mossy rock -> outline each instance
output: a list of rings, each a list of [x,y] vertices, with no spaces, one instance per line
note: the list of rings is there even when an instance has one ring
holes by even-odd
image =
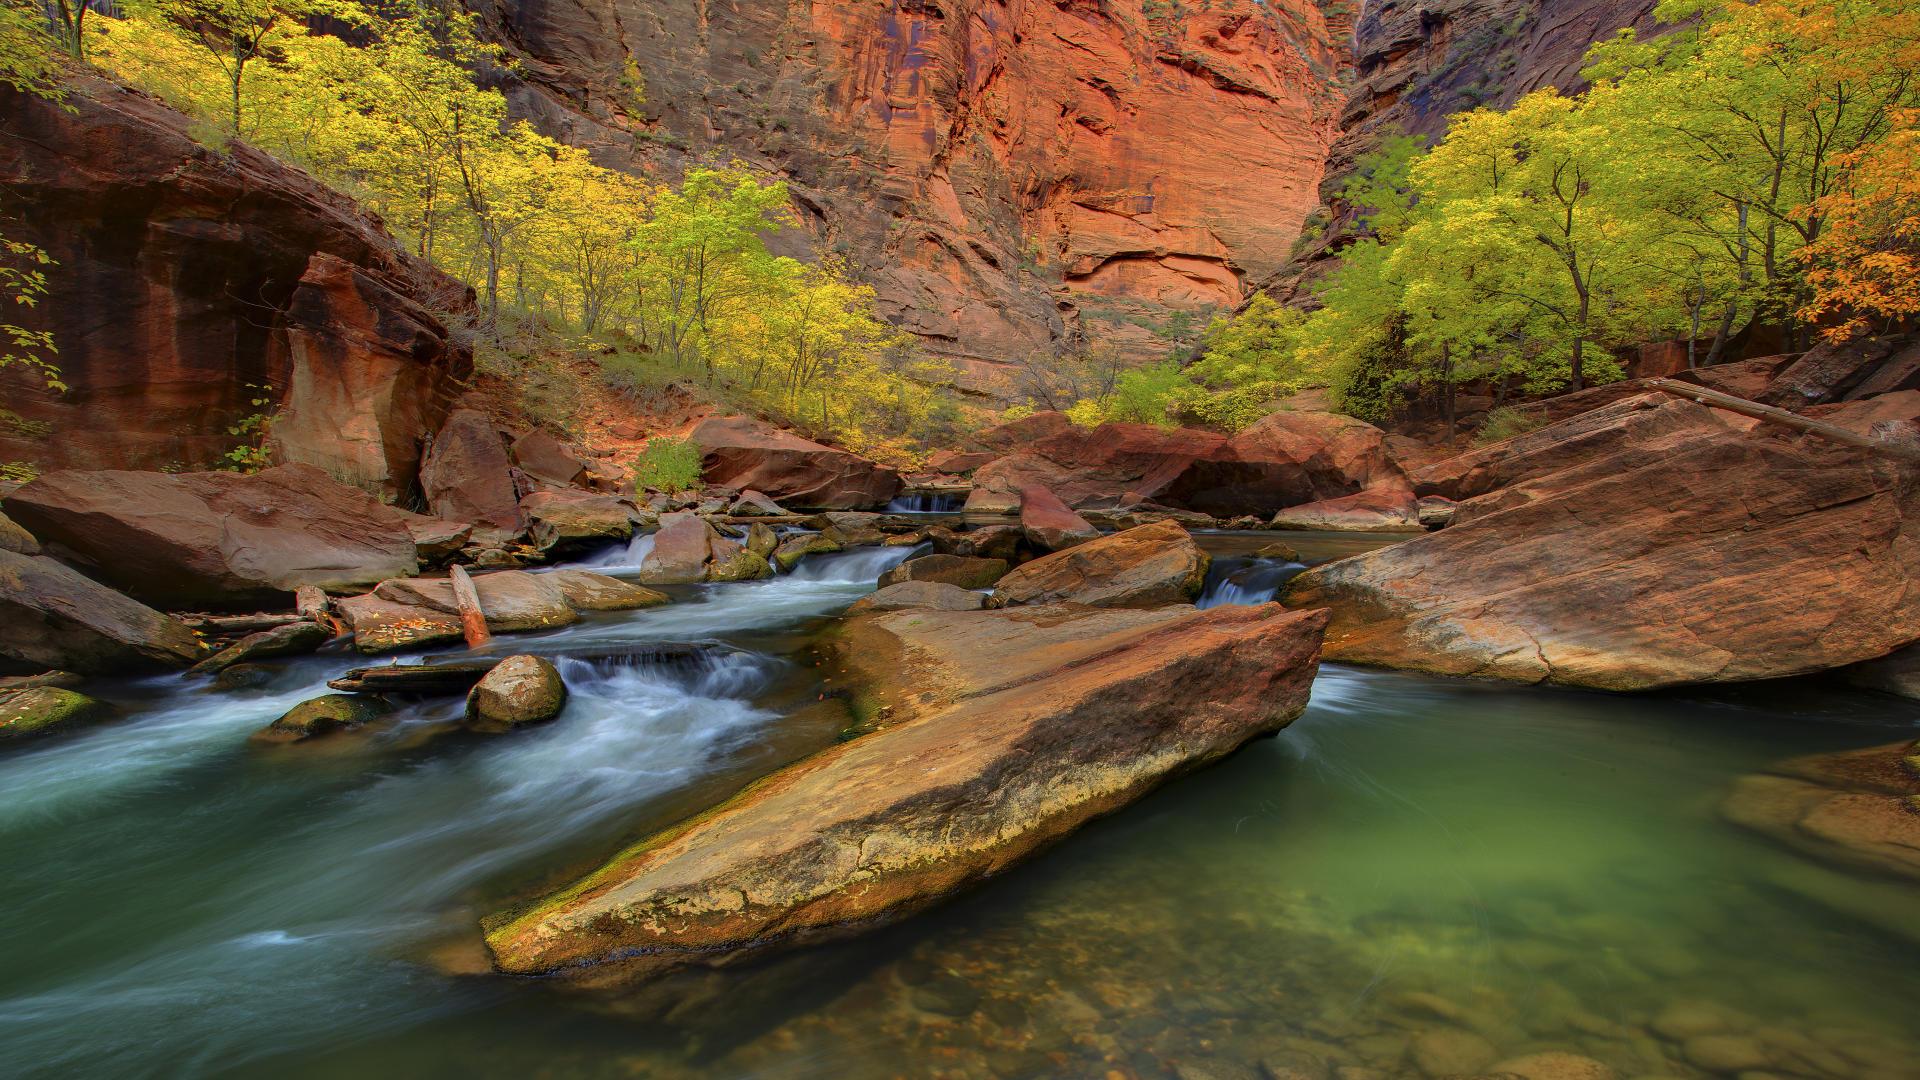
[[[385,716],[392,709],[383,700],[362,695],[346,694],[328,694],[300,703],[253,736],[254,741],[266,743],[289,743],[303,741],[340,731],[354,729]]]
[[[845,547],[823,534],[813,533],[792,538],[780,544],[774,552],[773,557],[783,571],[791,571],[806,555],[842,552]]]
[[[20,739],[49,734],[90,723],[99,719],[107,712],[106,706],[96,700],[72,690],[49,686],[0,690],[0,740]]]

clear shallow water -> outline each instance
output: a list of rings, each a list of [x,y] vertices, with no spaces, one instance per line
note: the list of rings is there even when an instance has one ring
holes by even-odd
[[[1736,775],[1795,753],[1881,743],[1911,732],[1912,710],[1891,699],[1809,686],[1716,696],[1635,698],[1530,690],[1329,668],[1296,726],[1161,792],[957,902],[876,936],[723,975],[687,978],[631,1000],[573,999],[539,984],[442,976],[419,957],[505,897],[564,880],[634,834],[720,799],[747,780],[834,737],[803,664],[783,658],[800,634],[862,593],[898,549],[816,561],[810,576],[693,591],[674,607],[588,623],[544,642],[722,639],[748,651],[699,666],[568,662],[574,703],[555,725],[503,739],[444,732],[451,705],[418,706],[378,735],[268,753],[245,738],[353,660],[323,656],[289,666],[277,685],[239,695],[179,694],[158,681],[124,688],[146,711],[130,722],[0,759],[0,1040],[8,1076],[606,1076],[610,1077],[1171,1076],[1176,1067],[1232,1070],[1309,1055],[1415,1076],[1408,1040],[1456,1020],[1504,1054],[1560,1048],[1598,1056],[1626,1076],[1701,1074],[1647,1024],[1678,1001],[1738,1009],[1747,1029],[1856,1049],[1830,1076],[1920,1076],[1910,1004],[1920,990],[1920,950],[1806,898],[1834,878],[1718,821],[1715,804]],[[1920,927],[1920,897],[1900,893],[1892,914]]]

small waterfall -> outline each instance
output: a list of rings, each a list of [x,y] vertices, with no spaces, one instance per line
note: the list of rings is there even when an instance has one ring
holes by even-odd
[[[926,552],[928,545],[863,548],[838,554],[810,556],[802,561],[786,576],[788,580],[805,582],[871,585],[880,575],[912,557]]]
[[[1213,560],[1197,606],[1203,608],[1225,605],[1252,605],[1273,601],[1286,581],[1306,568],[1302,563],[1263,558],[1221,557]]]
[[[598,569],[627,569],[638,568],[655,546],[655,533],[649,532],[636,535],[627,544],[614,544],[584,559],[566,565],[571,568]]]
[[[965,496],[961,493],[920,491],[905,493],[893,499],[886,507],[887,513],[959,513],[964,506]]]

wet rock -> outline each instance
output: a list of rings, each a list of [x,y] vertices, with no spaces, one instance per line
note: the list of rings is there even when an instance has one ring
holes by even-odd
[[[486,415],[470,408],[453,411],[438,433],[422,467],[420,477],[422,488],[434,515],[444,519],[471,522],[494,543],[518,536],[526,526],[519,507],[520,494],[512,474],[512,465],[502,433]]]
[[[745,546],[715,535],[711,541],[711,561],[708,568],[707,579],[716,582],[724,582],[758,580],[772,576],[775,570],[766,557]]]
[[[1181,526],[1168,521],[1103,537],[1023,564],[1000,579],[993,595],[997,604],[1026,604],[1064,602],[1105,607],[1147,607],[1188,602],[1200,592],[1210,560]]]
[[[883,507],[901,489],[899,474],[856,455],[812,442],[792,433],[744,416],[709,418],[693,428],[688,437],[703,450],[703,475],[710,484],[760,492],[785,504],[812,508],[854,509]]]
[[[273,744],[293,743],[363,726],[387,715],[392,708],[379,698],[355,694],[327,694],[302,702],[251,737],[254,742]]]
[[[1526,1080],[1616,1080],[1615,1071],[1605,1064],[1592,1058],[1568,1052],[1551,1051],[1512,1058],[1494,1064],[1487,1072],[1496,1076],[1509,1075]]]
[[[47,557],[0,551],[0,657],[30,671],[54,668],[88,674],[125,674],[187,667],[205,654],[197,638],[184,624],[116,592]]]
[[[43,686],[0,690],[0,742],[52,734],[86,725],[104,717],[109,711],[101,702],[73,690]]]
[[[734,501],[728,512],[735,516],[784,517],[790,514],[788,510],[761,492],[749,489],[741,493]]]
[[[780,543],[773,553],[773,558],[783,571],[790,571],[807,555],[839,552],[845,550],[842,545],[830,538],[818,533],[810,533],[790,538]]]
[[[908,560],[879,576],[879,585],[883,587],[909,581],[940,582],[966,589],[983,589],[991,586],[1008,572],[1009,566],[1005,560],[934,554]]]
[[[1415,1034],[1409,1046],[1409,1052],[1415,1065],[1427,1076],[1435,1078],[1477,1073],[1499,1057],[1498,1049],[1483,1036],[1453,1028],[1432,1028]]]
[[[486,938],[499,970],[593,984],[634,980],[690,964],[714,964],[896,920],[1037,851],[1094,817],[1124,805],[1168,777],[1224,756],[1255,735],[1284,726],[1304,708],[1324,616],[1268,606],[1179,611],[1126,641],[1091,645],[1079,664],[1052,665],[1073,650],[1059,645],[1048,655],[1037,642],[1071,638],[1070,617],[1029,611],[876,614],[858,620],[971,619],[980,635],[1016,652],[1039,677],[1020,678],[1018,662],[977,684],[953,673],[930,675],[949,694],[949,702],[786,767],[722,806],[630,849],[573,886],[492,927]],[[1128,614],[1147,624],[1156,613],[1095,611],[1092,625],[1107,626]],[[1210,688],[1203,700],[1190,693],[1200,679]],[[1116,725],[1116,713],[1143,720]]]
[[[382,579],[417,572],[419,552],[411,527],[420,518],[383,504],[363,490],[340,483],[312,465],[289,465],[254,473],[50,472],[7,497],[7,511],[45,543],[92,567],[101,578],[150,603],[188,609],[285,607],[301,584],[341,593],[367,587]]]
[[[978,610],[985,606],[986,597],[980,593],[942,582],[924,581],[905,581],[885,586],[853,603],[848,609],[849,614],[871,611],[889,611],[924,608],[947,611]]]
[[[496,658],[478,658],[459,660],[444,660],[415,664],[395,664],[351,669],[327,683],[330,688],[354,693],[373,694],[399,693],[432,696],[466,694],[500,662]]]
[[[489,629],[497,633],[520,632],[569,625],[579,619],[559,583],[549,574],[535,574],[518,569],[476,575],[472,578]],[[457,619],[459,611],[449,579],[406,578],[382,581],[372,595],[389,602],[434,611]]]
[[[544,575],[558,587],[566,603],[577,611],[616,611],[641,609],[670,603],[670,598],[664,594],[614,577],[577,569],[552,570]]]
[[[0,513],[0,550],[29,556],[41,554],[38,542],[27,530],[11,520],[4,513]]]
[[[214,685],[220,690],[235,690],[259,688],[272,682],[277,672],[273,667],[263,664],[240,663],[224,668],[215,676]]]
[[[639,512],[626,500],[614,496],[581,491],[534,491],[519,502],[519,511],[529,525],[529,534],[534,546],[546,551],[562,552],[595,545],[608,540],[629,539],[634,531]]]
[[[1762,1043],[1752,1037],[1741,1035],[1720,1034],[1695,1036],[1684,1041],[1681,1052],[1691,1064],[1711,1072],[1732,1074],[1767,1068],[1772,1064],[1772,1058]]]
[[[1095,539],[1100,535],[1099,530],[1070,509],[1052,492],[1036,485],[1029,485],[1020,490],[1020,526],[1025,539],[1041,551],[1056,552]]]
[[[764,561],[770,558],[779,545],[779,535],[769,526],[760,522],[754,522],[749,526],[744,546],[749,551]]]
[[[312,653],[333,637],[328,629],[312,622],[302,621],[247,635],[214,655],[196,664],[190,671],[196,674],[215,674],[235,664],[250,661]]]
[[[476,730],[499,732],[551,720],[559,715],[566,703],[567,689],[556,667],[541,657],[522,655],[503,659],[475,685],[466,702],[466,724]]]
[[[642,562],[638,575],[640,581],[651,584],[676,584],[698,582],[706,579],[714,542],[720,539],[706,520],[693,513],[685,511],[663,514],[653,548]]]
[[[1404,487],[1372,489],[1333,499],[1314,502],[1280,510],[1267,525],[1272,528],[1281,529],[1370,532],[1411,532],[1421,529],[1420,511],[1410,490]]]
[[[392,602],[371,594],[339,600],[336,606],[353,631],[355,649],[360,653],[370,655],[399,651],[423,646],[464,640],[464,631],[457,616],[430,607]]]
[[[514,464],[527,476],[546,483],[566,487],[582,484],[586,478],[586,465],[556,438],[544,431],[535,429],[514,440],[511,449]]]
[[[1770,772],[1741,777],[1720,809],[1729,821],[1762,833],[1806,855],[1839,866],[1920,881],[1920,745],[1905,741],[1868,749],[1793,759],[1774,766]]]
[[[992,525],[957,533],[940,526],[927,530],[927,538],[933,545],[936,553],[966,557],[998,559],[1011,563],[1017,558],[1022,535],[1020,528],[1014,525]]]

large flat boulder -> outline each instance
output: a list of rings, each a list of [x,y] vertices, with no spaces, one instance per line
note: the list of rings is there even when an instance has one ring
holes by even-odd
[[[89,674],[124,674],[186,667],[204,656],[197,637],[182,623],[91,580],[52,558],[0,550],[0,669],[41,671],[49,668]]]
[[[1190,602],[1201,590],[1210,560],[1181,525],[1170,521],[1145,525],[1090,541],[1020,565],[998,580],[993,596],[997,604],[1039,604],[1064,602],[1101,607],[1151,607]]]
[[[530,537],[536,546],[549,551],[565,551],[603,542],[630,538],[642,517],[636,507],[625,498],[577,490],[544,490],[528,494],[519,503],[520,513],[529,526]]]
[[[787,506],[827,509],[877,509],[885,506],[901,489],[898,473],[852,453],[828,447],[745,416],[710,418],[694,427],[688,437],[703,450],[703,475],[708,483],[744,490],[754,489]]]
[[[1877,658],[1920,638],[1920,510],[1911,480],[1892,459],[1851,447],[1705,426],[1687,438],[1654,438],[1658,453],[1634,445],[1459,505],[1448,529],[1307,571],[1290,582],[1284,600],[1291,605],[1334,609],[1326,655],[1339,660],[1444,673],[1625,690],[1790,676]]]
[[[499,971],[599,984],[633,981],[691,964],[721,964],[768,950],[846,934],[901,918],[1030,856],[1088,821],[1132,802],[1172,775],[1204,765],[1291,721],[1305,707],[1324,616],[1267,606],[1181,612],[1143,625],[1131,637],[1106,636],[1102,648],[1032,677],[1032,668],[1010,665],[994,677],[950,682],[950,700],[784,768],[714,810],[625,851],[579,882],[490,927],[487,942]],[[1069,637],[1073,618],[1100,619],[1113,613],[927,612],[976,624],[979,638],[1006,643],[1011,656],[1027,635]],[[912,621],[924,613],[903,612],[862,618]]]
[[[414,527],[426,520],[388,506],[364,490],[341,483],[313,465],[287,465],[254,474],[55,471],[42,476],[6,498],[6,510],[53,551],[87,565],[96,576],[149,603],[177,608],[289,606],[292,592],[304,584],[346,594],[419,569]]]
[[[472,523],[495,541],[517,536],[526,526],[519,505],[520,495],[502,431],[484,414],[470,408],[453,411],[437,434],[423,464],[420,477],[424,496],[436,517]]]
[[[568,600],[561,583],[551,575],[509,570],[473,576],[472,580],[489,629],[495,632],[517,632],[565,626],[578,620],[578,614]],[[375,588],[374,595],[382,600],[457,617],[459,611],[449,579],[406,578],[384,581]]]
[[[1418,532],[1421,527],[1418,502],[1411,491],[1403,486],[1371,489],[1333,499],[1323,500],[1284,509],[1275,514],[1268,526],[1275,529],[1366,532]]]

